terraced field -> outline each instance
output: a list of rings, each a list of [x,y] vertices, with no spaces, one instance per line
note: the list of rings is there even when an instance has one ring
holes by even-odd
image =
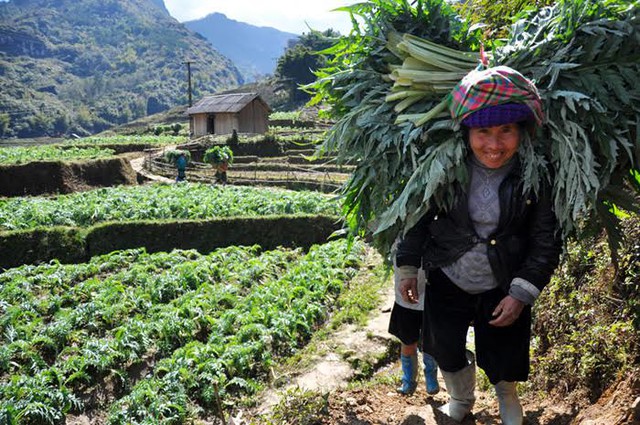
[[[138,186],[125,186],[106,188],[54,197],[21,197],[0,199],[0,231],[26,229],[42,226],[54,226],[58,225],[84,227],[107,221],[161,220],[172,219],[201,219],[240,216],[244,217],[286,214],[317,214],[338,215],[339,207],[336,199],[317,192],[307,191],[299,192],[281,189],[267,189],[230,186],[224,187],[198,183],[186,183],[184,184],[153,184]]]
[[[358,242],[351,250],[343,240],[313,247],[306,253],[298,249],[261,252],[257,247],[229,247],[204,255],[191,251],[149,254],[142,250],[119,251],[93,258],[89,263],[70,265],[52,264],[11,269],[0,274],[0,322],[4,330],[0,346],[0,422],[12,424],[63,423],[68,414],[89,414],[95,410],[108,412],[107,423],[143,424],[154,418],[155,423],[187,424],[203,409],[221,415],[223,403],[259,390],[267,378],[273,361],[296,352],[326,318],[357,269],[363,246]]]

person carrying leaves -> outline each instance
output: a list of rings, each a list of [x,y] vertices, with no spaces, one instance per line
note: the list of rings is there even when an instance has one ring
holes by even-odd
[[[215,169],[214,182],[226,185],[227,181],[227,171],[229,166],[233,161],[233,151],[227,146],[216,145],[206,151],[204,155],[204,162],[211,163]]]
[[[558,222],[552,207],[551,182],[545,179],[537,191],[525,185],[519,152],[522,141],[534,134],[533,129],[543,122],[542,102],[534,84],[514,69],[504,66],[471,71],[455,87],[448,98],[449,110],[467,145],[467,168],[469,177],[467,187],[456,187],[457,201],[450,210],[440,211],[433,207],[404,235],[398,245],[396,260],[401,279],[399,289],[405,301],[418,303],[417,269],[422,266],[430,283],[426,289],[423,335],[423,350],[433,355],[441,369],[450,401],[439,410],[459,422],[471,412],[475,399],[475,364],[483,369],[496,391],[502,423],[508,425],[520,425],[523,421],[523,410],[516,391],[516,382],[528,380],[531,307],[551,277],[558,264],[562,246]],[[473,323],[476,355],[466,349],[467,330]]]
[[[227,177],[228,163],[227,161],[223,161],[219,163],[218,163],[216,167],[215,180],[216,183],[220,183],[224,185],[227,183]]]

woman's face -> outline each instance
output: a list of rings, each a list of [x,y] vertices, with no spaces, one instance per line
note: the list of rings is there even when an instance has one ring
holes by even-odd
[[[471,149],[478,160],[484,165],[489,168],[498,168],[507,163],[514,155],[517,151],[520,143],[520,126],[516,123],[512,123],[491,127],[469,128],[469,140]]]

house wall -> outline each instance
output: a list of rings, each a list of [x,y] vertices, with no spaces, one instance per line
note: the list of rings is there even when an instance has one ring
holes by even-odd
[[[219,113],[214,115],[214,132],[210,133],[210,129],[208,127],[208,122],[209,116],[215,114],[202,113],[204,114],[195,114],[190,117],[190,128],[191,134],[195,137],[203,136],[208,134],[231,134],[234,129],[238,129],[239,127],[237,114],[225,113]]]
[[[239,132],[242,132],[239,129],[238,115],[231,113],[219,113],[215,115],[215,134],[231,134],[234,129]]]
[[[264,103],[256,99],[250,103],[238,113],[220,113],[212,114],[208,113],[194,114],[190,116],[190,129],[191,133],[195,138],[209,134],[210,130],[208,124],[208,119],[210,115],[215,115],[214,128],[214,133],[219,135],[230,134],[235,130],[240,133],[249,133],[264,134],[268,129],[268,121],[269,111]]]
[[[202,136],[207,134],[207,114],[195,114],[190,117],[190,133],[194,136]]]
[[[262,134],[266,132],[268,128],[268,120],[269,112],[263,103],[257,100],[254,100],[239,112],[239,121],[240,125],[238,131],[241,133],[255,133]]]

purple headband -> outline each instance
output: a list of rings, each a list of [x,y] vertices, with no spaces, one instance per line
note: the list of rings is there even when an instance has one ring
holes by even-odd
[[[515,123],[523,121],[532,120],[535,118],[533,113],[529,106],[521,103],[507,103],[486,107],[478,110],[467,116],[461,123],[470,128],[477,128],[492,127],[511,123]]]

